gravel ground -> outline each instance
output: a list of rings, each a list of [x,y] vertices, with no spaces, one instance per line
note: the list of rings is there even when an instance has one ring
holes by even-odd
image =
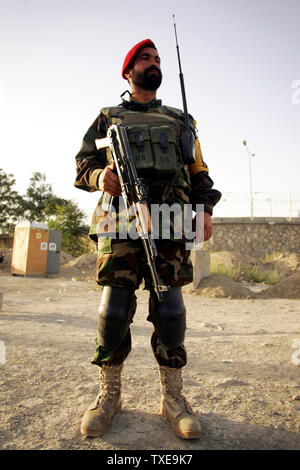
[[[183,371],[185,394],[199,418],[203,429],[203,438],[190,441],[182,440],[174,435],[167,421],[159,415],[160,392],[157,366],[150,347],[152,325],[146,321],[149,294],[141,290],[137,292],[138,307],[132,328],[133,349],[125,363],[123,374],[123,411],[113,419],[110,429],[102,438],[83,438],[79,431],[81,416],[98,391],[98,367],[90,364],[93,354],[97,312],[101,292],[94,281],[75,281],[57,278],[26,278],[2,274],[0,278],[0,291],[5,293],[0,317],[0,339],[2,347],[2,363],[0,367],[0,449],[29,449],[166,450],[173,449],[192,450],[235,449],[300,449],[300,299],[235,299],[213,298],[184,294],[188,314],[186,340],[188,364]],[[7,355],[3,361],[3,344]]]

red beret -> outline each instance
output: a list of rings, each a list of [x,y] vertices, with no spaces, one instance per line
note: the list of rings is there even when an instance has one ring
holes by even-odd
[[[124,74],[127,68],[133,60],[141,48],[149,46],[150,47],[155,47],[154,43],[149,39],[145,39],[134,46],[127,54],[124,61],[122,69],[122,76],[125,80],[126,78]]]

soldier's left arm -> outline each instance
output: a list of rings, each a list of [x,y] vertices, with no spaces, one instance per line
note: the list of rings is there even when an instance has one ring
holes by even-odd
[[[204,161],[200,143],[196,136],[195,145],[195,163],[189,166],[189,171],[191,182],[191,196],[190,201],[195,209],[197,204],[202,204],[204,207],[204,241],[208,240],[212,234],[212,226],[211,217],[213,212],[213,208],[221,198],[221,192],[213,188],[214,183],[209,174],[209,170],[207,165]],[[194,121],[195,127],[197,123]]]
[[[199,140],[196,137],[195,148],[195,163],[189,166],[189,171],[191,182],[191,202],[195,208],[197,204],[204,204],[204,211],[211,215],[213,212],[213,208],[221,198],[221,192],[213,188],[214,183],[209,174],[209,170],[207,165],[204,161]]]

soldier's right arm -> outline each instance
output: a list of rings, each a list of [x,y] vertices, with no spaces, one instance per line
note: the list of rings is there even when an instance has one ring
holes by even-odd
[[[99,189],[99,176],[108,164],[105,149],[97,150],[95,143],[95,139],[106,137],[107,130],[108,126],[105,118],[101,113],[88,130],[83,139],[81,148],[76,157],[76,177],[74,185],[78,188],[89,192],[93,192]]]

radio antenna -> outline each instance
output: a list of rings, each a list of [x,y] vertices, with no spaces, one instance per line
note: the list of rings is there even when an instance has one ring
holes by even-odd
[[[175,35],[177,53],[179,68],[179,74],[181,90],[183,106],[185,126],[186,130],[181,137],[181,145],[183,153],[185,163],[190,164],[195,162],[195,150],[194,148],[195,144],[195,140],[194,135],[190,129],[186,98],[185,90],[183,73],[182,72],[178,41],[177,34],[175,19],[175,15],[173,13],[173,20]]]
[[[181,89],[183,106],[184,114],[186,129],[189,129],[189,125],[188,114],[186,97],[185,90],[184,79],[182,71],[180,55],[178,42],[176,24],[175,20],[175,16],[173,13],[173,20],[175,35],[177,53],[179,68],[179,74]]]

